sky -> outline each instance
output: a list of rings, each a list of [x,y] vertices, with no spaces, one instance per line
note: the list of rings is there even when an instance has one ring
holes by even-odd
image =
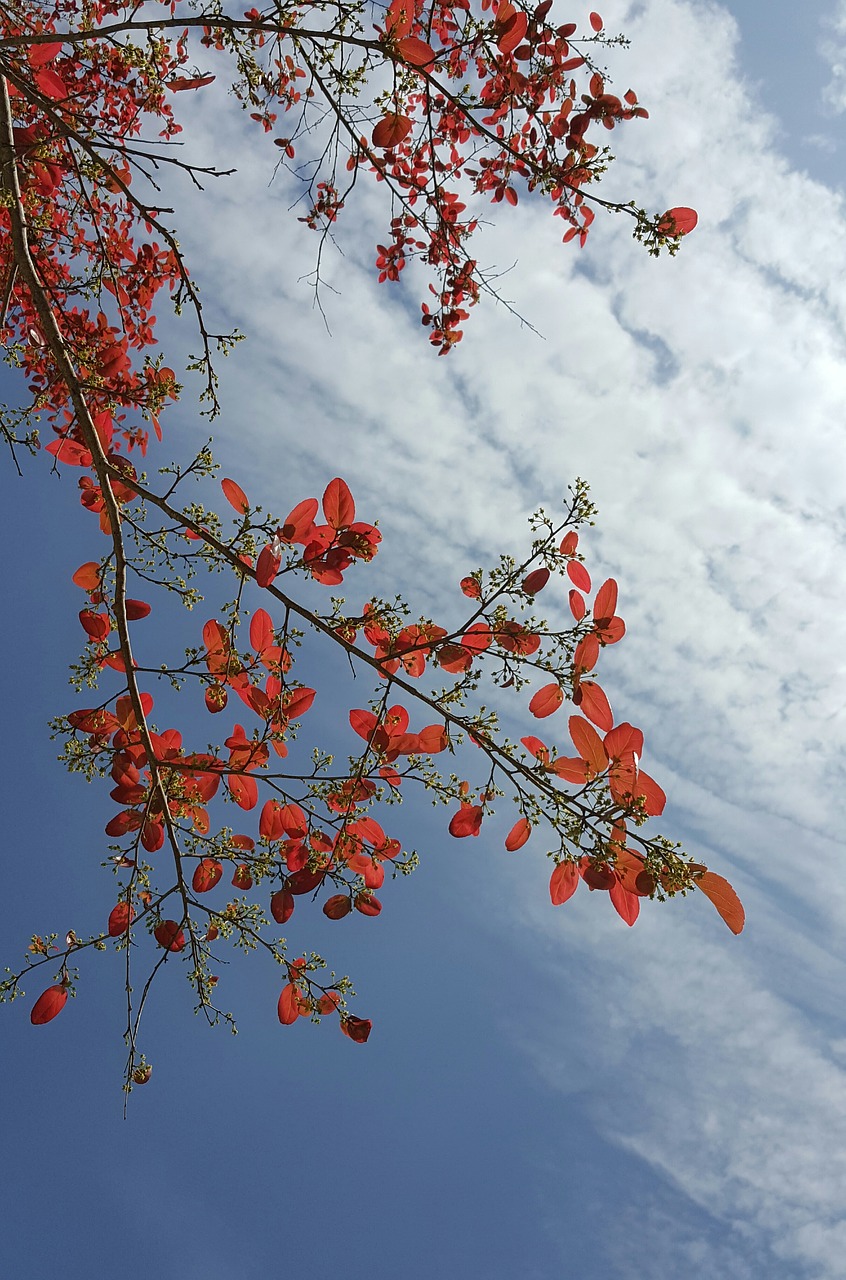
[[[23,1002],[3,1011],[3,1129],[10,1154],[1,1172],[0,1261],[23,1280],[54,1267],[73,1280],[106,1263],[125,1277],[309,1276],[574,1280],[840,1280],[846,1244],[846,1035],[842,1015],[846,913],[842,852],[846,669],[845,223],[846,3],[785,3],[618,2],[603,4],[606,26],[632,39],[608,64],[620,89],[635,86],[651,117],[621,132],[605,192],[655,208],[695,206],[701,222],[675,259],[650,260],[620,220],[598,218],[584,251],[561,245],[558,221],[529,200],[483,232],[478,256],[503,271],[502,292],[534,329],[485,300],[449,359],[434,358],[419,324],[418,292],[375,285],[372,245],[383,236],[377,193],[366,193],[325,263],[324,320],[302,278],[315,252],[261,146],[245,150],[241,125],[200,96],[187,107],[198,153],[240,168],[210,199],[182,193],[183,245],[215,316],[248,336],[224,365],[215,456],[255,500],[284,511],[341,473],[386,541],[361,591],[400,585],[420,613],[453,609],[458,578],[527,544],[527,514],[559,505],[575,475],[588,479],[600,514],[583,547],[594,577],[617,577],[628,635],[601,663],[615,715],[644,727],[648,768],[671,798],[660,827],[735,885],[747,908],[747,929],[735,939],[701,896],[647,910],[629,931],[597,893],[551,908],[545,858],[487,841],[450,841],[442,812],[411,805],[401,817],[423,859],[415,877],[393,884],[380,920],[301,926],[293,945],[314,946],[352,976],[374,1035],[360,1048],[328,1026],[280,1028],[274,1015],[278,978],[256,962],[227,973],[241,1034],[200,1026],[178,973],[161,986],[145,1030],[155,1076],[122,1117],[121,985],[103,960],[56,1023],[31,1029]],[[99,864],[104,808],[94,788],[61,773],[44,725],[69,699],[64,666],[78,644],[72,569],[98,552],[69,488],[32,466],[23,481],[4,481],[3,535],[13,551],[10,630],[23,661],[0,670],[15,746],[6,752],[7,891],[1,952],[10,964],[31,932],[71,927],[111,901]],[[169,436],[187,457],[210,429],[190,411],[188,389]],[[184,326],[166,330],[177,349],[191,346]]]

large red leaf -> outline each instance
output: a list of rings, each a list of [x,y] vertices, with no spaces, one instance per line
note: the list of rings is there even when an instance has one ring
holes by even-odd
[[[185,935],[178,922],[171,920],[164,920],[159,923],[154,931],[154,936],[159,945],[172,952],[181,952],[185,946]]]
[[[343,478],[334,478],[328,485],[323,496],[323,508],[327,522],[332,528],[337,530],[346,527],[355,521],[355,504],[351,493]]]
[[[614,579],[608,578],[598,590],[593,605],[593,616],[596,623],[604,620],[608,620],[614,616],[616,609],[618,593],[618,585]]]
[[[609,892],[609,895],[616,911],[630,928],[639,916],[640,904],[638,895],[626,889],[616,876],[614,882]]]
[[[253,648],[260,657],[268,649],[274,645],[274,636],[272,619],[265,609],[261,608],[254,613],[250,623],[250,642]]]
[[[695,210],[687,207],[676,207],[667,211],[658,223],[658,231],[660,235],[671,237],[687,235],[694,230],[698,222],[698,215]]]
[[[246,514],[249,509],[249,502],[242,488],[233,480],[225,478],[221,481],[221,487],[227,500],[234,509],[240,514]]]
[[[569,720],[569,729],[571,738],[578,753],[596,775],[605,771],[607,763],[607,758],[602,740],[591,724],[580,716],[571,716]]]
[[[67,988],[58,984],[48,988],[40,995],[32,1009],[30,1017],[32,1025],[42,1025],[53,1020],[65,1006],[68,996]]]
[[[646,813],[650,816],[660,816],[664,809],[666,802],[666,795],[661,787],[643,770],[639,770],[635,787],[636,794],[643,797]]]
[[[562,862],[556,866],[552,873],[550,881],[550,896],[553,905],[561,905],[571,897],[578,887],[580,877],[578,866],[571,862]]]
[[[131,903],[122,900],[112,910],[108,919],[107,929],[109,936],[117,937],[127,932],[135,915],[135,910]]]
[[[407,116],[396,113],[388,113],[375,126],[372,135],[373,146],[382,149],[391,149],[397,146],[408,136],[412,128],[412,122]]]
[[[745,911],[734,889],[722,876],[706,870],[695,880],[695,884],[710,900],[733,933],[739,934],[745,925]]]
[[[611,708],[605,693],[596,682],[583,680],[579,685],[573,700],[587,718],[604,731],[610,731],[613,727],[613,716]]]
[[[412,36],[407,36],[397,42],[396,48],[403,60],[414,66],[426,66],[434,62],[436,56],[432,47],[420,38]]]
[[[578,561],[572,560],[567,563],[567,574],[576,587],[585,592],[590,592],[591,588],[591,579],[587,569]]]
[[[254,808],[258,800],[258,790],[256,780],[247,774],[234,774],[226,776],[226,784],[233,798],[242,809],[247,810]]]
[[[458,839],[469,836],[478,836],[483,818],[483,810],[481,806],[471,805],[463,805],[461,809],[453,816],[449,824],[449,833]]]
[[[277,1009],[279,1021],[284,1025],[292,1025],[300,1015],[300,991],[294,984],[290,983],[283,988],[279,998]]]

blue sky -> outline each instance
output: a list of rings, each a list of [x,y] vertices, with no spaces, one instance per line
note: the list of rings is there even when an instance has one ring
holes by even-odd
[[[400,581],[419,611],[442,612],[464,572],[522,545],[528,511],[557,503],[575,474],[589,479],[601,513],[586,550],[592,569],[618,577],[629,635],[602,663],[614,711],[645,728],[650,767],[672,800],[662,826],[735,884],[747,905],[748,929],[735,940],[701,897],[647,912],[630,932],[595,894],[550,908],[545,859],[446,836],[443,813],[415,805],[400,818],[424,860],[414,878],[392,885],[379,921],[297,923],[291,943],[314,946],[355,978],[361,1011],[375,1020],[370,1044],[356,1047],[329,1026],[280,1028],[274,1016],[279,979],[258,960],[234,963],[223,979],[242,1028],[237,1038],[195,1022],[186,984],[169,973],[147,1017],[145,1047],[155,1072],[122,1121],[121,984],[106,958],[89,967],[75,1003],[49,1028],[31,1029],[25,1002],[3,1011],[3,1205],[0,1262],[23,1280],[53,1267],[74,1280],[105,1264],[125,1277],[305,1276],[591,1280],[840,1280],[846,1245],[846,1035],[843,1024],[844,547],[844,292],[843,125],[846,5],[781,3],[618,2],[601,12],[633,39],[616,75],[635,87],[652,116],[621,137],[609,186],[654,208],[693,204],[702,223],[674,261],[649,261],[622,225],[600,219],[583,254],[559,245],[560,229],[529,201],[484,235],[481,258],[508,267],[507,295],[545,336],[541,341],[492,304],[478,308],[461,349],[436,361],[421,338],[416,310],[372,283],[372,244],[382,237],[377,201],[367,195],[327,269],[329,336],[300,279],[314,246],[268,178],[268,156],[242,153],[240,130],[193,103],[199,149],[239,159],[241,178],[223,188],[214,221],[186,194],[183,240],[208,299],[250,339],[226,362],[216,456],[254,498],[281,510],[340,472],[382,527],[386,545],[361,591]],[[10,964],[31,931],[85,929],[113,894],[99,863],[106,797],[60,771],[44,725],[69,699],[65,664],[79,642],[70,572],[98,551],[71,488],[36,466],[3,487],[2,534],[13,555],[7,635],[27,665],[0,670],[16,751],[5,760],[7,878],[1,954]],[[169,447],[185,456],[205,436],[186,399],[170,422]]]

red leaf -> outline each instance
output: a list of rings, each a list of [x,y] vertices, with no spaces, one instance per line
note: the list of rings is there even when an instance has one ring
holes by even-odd
[[[340,478],[334,478],[328,485],[323,496],[323,508],[327,522],[335,530],[342,529],[353,523],[355,519],[355,504],[347,484]]]
[[[594,681],[582,680],[577,688],[581,698],[573,698],[585,716],[605,732],[613,728],[613,715],[606,696],[600,686]]]
[[[112,910],[108,918],[107,931],[110,937],[117,937],[127,932],[135,915],[135,910],[131,903],[122,900]]]
[[[564,555],[571,556],[575,553],[579,540],[578,533],[574,530],[569,530],[560,543],[560,552]]]
[[[79,612],[79,620],[90,639],[98,642],[103,641],[110,632],[111,626],[108,615],[104,613],[100,614],[89,609],[85,609]]]
[[[176,77],[167,82],[166,87],[174,91],[178,91],[194,90],[209,84],[214,81],[215,75],[206,75],[197,77]]]
[[[255,779],[246,774],[232,774],[227,776],[226,783],[230,793],[237,804],[244,810],[251,810],[258,802],[258,789]]]
[[[247,891],[253,887],[253,878],[247,864],[239,864],[236,868],[232,878],[232,885],[237,888],[243,891]]]
[[[609,892],[610,899],[616,911],[630,928],[639,916],[640,904],[638,895],[624,888],[619,879],[615,876],[614,883]]]
[[[549,750],[537,737],[530,735],[525,737],[521,738],[521,742],[531,754],[543,764],[547,764],[549,757]]]
[[[643,733],[628,722],[623,722],[605,735],[604,745],[610,759],[618,758],[631,751],[639,756],[643,754]]]
[[[580,716],[571,716],[569,720],[569,732],[577,752],[595,774],[603,773],[607,764],[607,759],[603,743],[593,726]]]
[[[264,609],[260,608],[256,611],[251,620],[250,627],[250,642],[253,648],[260,657],[268,649],[274,645],[274,633],[272,620],[270,616]]]
[[[256,565],[256,580],[258,585],[263,588],[270,586],[278,573],[281,562],[280,558],[274,555],[272,545],[266,545],[259,555]]]
[[[358,1018],[353,1015],[348,1015],[340,1024],[342,1032],[356,1043],[365,1043],[369,1036],[372,1028],[372,1024],[371,1020]]]
[[[618,587],[615,579],[609,579],[598,589],[593,606],[593,616],[596,624],[606,620],[610,620],[614,615],[616,610],[618,591]]]
[[[583,785],[588,779],[589,772],[587,762],[580,757],[573,758],[565,757],[558,757],[550,766],[550,771],[563,780],[578,785]]]
[[[526,594],[533,595],[539,593],[548,582],[550,575],[549,569],[545,568],[540,568],[528,574],[522,584],[522,589]]]
[[[68,996],[67,988],[58,984],[48,988],[40,995],[32,1009],[30,1017],[32,1025],[42,1025],[53,1020],[65,1006]]]
[[[599,658],[599,641],[595,634],[591,633],[581,639],[576,647],[573,658],[573,665],[580,675],[593,669]]]
[[[203,858],[195,869],[192,880],[193,891],[198,894],[207,892],[214,888],[221,879],[223,872],[222,864],[218,860],[211,858]]]
[[[34,80],[43,95],[54,100],[62,100],[68,97],[68,90],[63,80],[58,74],[47,67],[42,67],[35,71]]]
[[[277,1009],[279,1021],[284,1025],[292,1025],[300,1015],[300,990],[296,985],[289,983],[283,989],[279,998]]]
[[[421,39],[413,36],[408,36],[398,41],[396,48],[402,59],[413,66],[426,66],[434,62],[436,56],[431,46]]]
[[[349,914],[352,908],[352,904],[348,895],[344,894],[336,894],[327,899],[323,906],[323,912],[330,920],[338,920]]]
[[[512,828],[505,840],[505,849],[511,852],[515,851],[522,847],[528,840],[531,834],[532,826],[525,817],[521,817]]]
[[[129,599],[125,599],[125,609],[127,620],[131,621],[138,620],[148,616],[151,611],[151,606],[147,603],[139,600]]]
[[[459,811],[453,816],[449,824],[449,833],[458,839],[469,836],[478,836],[483,818],[483,810],[481,806],[469,805],[463,805]]]
[[[513,51],[522,41],[526,33],[528,25],[528,17],[522,10],[514,13],[506,23],[502,34],[497,41],[497,46],[502,53],[507,54]]]
[[[574,618],[577,622],[582,620],[585,615],[586,609],[586,604],[583,596],[574,589],[569,590],[569,605]]]
[[[356,910],[365,915],[370,917],[374,917],[381,913],[382,905],[380,901],[374,894],[367,892],[357,894],[354,904]]]
[[[228,701],[228,693],[224,686],[216,684],[207,687],[205,691],[204,697],[207,708],[211,714],[218,713],[225,709]]]
[[[464,648],[476,653],[481,652],[489,647],[493,639],[491,632],[487,624],[483,622],[477,622],[470,626],[462,638],[461,643]]]
[[[666,212],[658,223],[658,231],[660,235],[669,237],[682,236],[686,235],[693,231],[698,222],[698,215],[695,210],[685,207],[676,207]]]
[[[636,795],[643,797],[645,810],[649,816],[660,816],[664,809],[666,802],[666,796],[661,787],[643,770],[639,770],[635,786]]]
[[[529,711],[537,718],[544,718],[554,713],[561,705],[564,699],[563,691],[558,683],[552,683],[545,686],[534,694],[529,704]]]
[[[221,481],[221,487],[227,500],[234,509],[240,514],[246,514],[249,509],[249,502],[242,488],[233,480],[225,478]]]
[[[596,12],[591,12],[589,16],[590,25],[595,32],[601,31],[604,25],[602,17]]]
[[[408,136],[412,128],[412,121],[404,115],[392,113],[383,117],[374,128],[372,135],[372,140],[374,147],[385,149],[391,149],[397,146]]]
[[[172,952],[179,952],[185,948],[185,936],[183,930],[177,922],[172,920],[164,920],[154,929],[154,937],[161,947]]]
[[[481,589],[477,580],[471,576],[466,576],[461,581],[459,585],[463,593],[470,598],[478,599],[481,595]]]
[[[288,889],[281,889],[273,894],[270,903],[270,911],[273,918],[277,923],[285,924],[294,911],[295,904],[294,897]]]
[[[562,862],[556,866],[552,873],[550,881],[550,896],[553,905],[561,905],[571,897],[576,890],[580,879],[578,866],[571,862]]]
[[[584,565],[577,561],[572,560],[567,563],[567,573],[574,585],[583,591],[588,592],[591,590],[591,579],[589,574]]]
[[[739,934],[745,925],[745,914],[744,909],[734,889],[722,876],[706,870],[693,882],[710,900],[733,933]]]
[[[31,67],[35,68],[45,65],[59,56],[62,50],[62,41],[31,45],[26,52]]]

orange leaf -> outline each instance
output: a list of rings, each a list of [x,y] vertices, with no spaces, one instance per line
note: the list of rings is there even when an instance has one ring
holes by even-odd
[[[100,585],[100,567],[98,563],[93,561],[84,563],[73,575],[72,580],[75,585],[90,593],[97,590]]]
[[[235,801],[242,809],[247,810],[254,808],[258,800],[258,790],[256,780],[247,774],[233,774],[226,777],[226,784],[230,793]]]
[[[507,54],[513,51],[522,41],[526,33],[528,25],[528,18],[525,12],[517,11],[505,22],[503,32],[497,40],[497,46],[502,53]]]
[[[398,41],[396,48],[403,60],[414,66],[426,66],[434,62],[436,57],[435,53],[429,44],[417,37],[408,36]]]
[[[722,876],[706,870],[694,881],[695,885],[708,897],[733,933],[739,934],[745,925],[745,914],[744,909],[734,889]]]
[[[227,500],[234,509],[240,514],[246,514],[249,509],[249,503],[243,490],[234,480],[224,478],[221,482],[221,487]]]

